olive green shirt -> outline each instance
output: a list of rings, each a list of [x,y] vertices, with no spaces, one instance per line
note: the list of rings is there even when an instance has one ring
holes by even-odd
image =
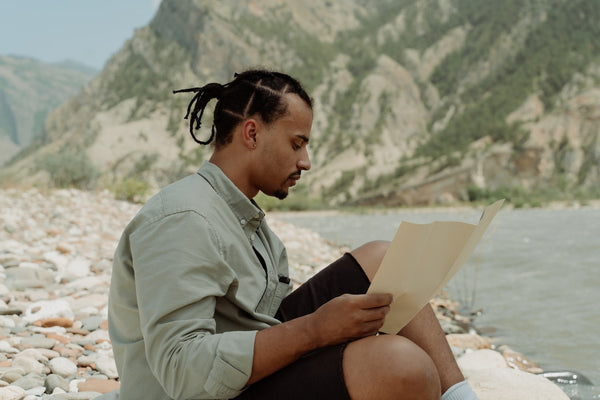
[[[115,253],[109,299],[109,330],[121,383],[121,399],[230,399],[241,393],[252,371],[254,340],[257,331],[279,323],[274,316],[282,300],[290,291],[287,257],[283,244],[267,226],[263,211],[237,188],[216,165],[206,161],[197,172],[167,187],[151,198],[125,229]]]

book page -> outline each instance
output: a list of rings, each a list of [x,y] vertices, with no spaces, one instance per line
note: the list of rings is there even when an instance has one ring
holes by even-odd
[[[367,292],[368,293],[390,293],[394,295],[394,300],[381,331],[390,334],[395,334],[405,326],[425,305],[429,300],[443,288],[469,258],[494,217],[505,200],[499,200],[485,209],[477,225],[460,222],[444,221],[437,221],[427,224],[415,224],[402,221]]]

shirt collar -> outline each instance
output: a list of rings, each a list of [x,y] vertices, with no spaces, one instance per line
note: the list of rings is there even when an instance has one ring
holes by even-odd
[[[201,176],[206,179],[220,197],[228,204],[247,236],[251,241],[253,235],[258,229],[265,215],[258,205],[254,201],[247,198],[233,183],[223,172],[219,167],[209,161],[205,161],[197,172]]]

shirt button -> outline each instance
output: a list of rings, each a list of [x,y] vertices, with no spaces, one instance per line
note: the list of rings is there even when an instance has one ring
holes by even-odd
[[[240,221],[241,224],[245,225],[247,222],[248,221],[244,218],[243,217]]]

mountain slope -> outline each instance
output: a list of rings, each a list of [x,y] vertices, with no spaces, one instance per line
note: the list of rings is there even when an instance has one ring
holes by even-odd
[[[170,90],[232,79],[234,72],[256,65],[285,70],[303,81],[316,101],[311,152],[314,168],[296,191],[297,197],[318,197],[331,204],[425,204],[478,198],[522,191],[541,191],[551,197],[578,191],[600,195],[600,72],[600,3],[593,0],[420,0],[368,2],[359,0],[299,2],[268,0],[226,1],[164,0],[154,19],[130,39],[89,86],[47,119],[45,145],[33,150],[7,171],[17,179],[48,180],[48,174],[38,171],[49,154],[60,154],[74,148],[101,172],[97,185],[110,186],[131,178],[159,187],[195,169],[211,150],[197,147],[186,135],[187,123],[181,120],[189,99]]]
[[[0,56],[0,166],[17,152],[31,144],[38,137],[43,134],[43,127],[45,119],[48,113],[80,91],[82,87],[93,75],[92,71],[68,63],[62,64],[48,64],[29,58]]]

